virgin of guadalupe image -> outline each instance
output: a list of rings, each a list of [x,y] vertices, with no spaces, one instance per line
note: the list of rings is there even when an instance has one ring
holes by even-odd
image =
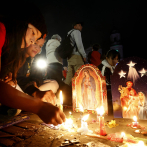
[[[84,76],[81,84],[81,91],[83,102],[83,108],[86,109],[96,109],[95,107],[97,104],[96,97],[95,99],[96,86],[94,78],[90,75],[89,70],[84,69],[86,70],[82,71],[84,72]]]
[[[138,101],[139,111],[139,115],[138,113],[139,117],[138,115],[139,119],[147,119],[147,104],[145,94],[142,92],[138,92],[139,102]]]

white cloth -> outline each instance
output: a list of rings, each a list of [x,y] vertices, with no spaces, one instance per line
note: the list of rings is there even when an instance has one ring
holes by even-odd
[[[59,87],[59,83],[58,85],[57,81],[53,80],[46,80],[45,79],[44,84],[42,84],[39,88],[40,91],[44,91],[51,90],[54,92],[52,93],[56,93]]]
[[[71,35],[71,41],[72,43],[71,42],[72,46],[74,46],[76,42],[76,46],[74,47],[73,52],[72,54],[79,55],[81,54],[83,58],[86,58],[86,54],[84,49],[81,36],[81,32],[78,30],[74,30],[71,34],[69,33],[73,30],[71,30],[67,33]],[[76,53],[76,47],[77,45],[78,50]],[[79,53],[80,51],[80,54]]]
[[[46,80],[45,79],[44,84],[42,84],[39,88],[40,91],[45,91],[52,90],[54,94],[55,93],[56,93],[59,87],[59,83],[58,85],[57,81],[53,80]],[[19,87],[19,85],[16,86],[16,87],[17,91],[18,90],[22,92],[24,91]]]
[[[61,63],[62,65],[62,59],[58,56],[57,58],[56,52],[55,54],[56,48],[60,46],[60,42],[56,39],[51,39],[49,40],[48,41],[46,45],[46,55],[48,64],[53,63]]]
[[[113,74],[115,67],[116,66],[111,66],[107,61],[106,59],[102,61],[103,66],[104,65],[102,69],[102,72],[101,72],[104,77],[104,72],[106,67],[110,69],[111,73]]]

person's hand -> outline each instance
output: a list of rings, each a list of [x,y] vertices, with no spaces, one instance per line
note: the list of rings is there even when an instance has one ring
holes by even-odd
[[[33,96],[36,98],[38,98],[45,102],[52,103],[54,106],[56,103],[56,97],[54,93],[53,94],[52,90],[47,91],[43,91],[37,90],[34,94],[33,92]]]
[[[86,62],[86,58],[84,58],[84,62]]]
[[[12,80],[12,73],[10,71],[7,76],[4,78],[4,82],[7,83]]]
[[[65,114],[57,107],[53,105],[50,103],[42,102],[42,104],[37,114],[45,123],[50,124],[56,125],[61,124],[64,122],[65,122],[65,118],[66,118]]]
[[[4,82],[12,86],[13,87],[15,87],[17,85],[17,81],[13,81],[12,78],[12,73],[10,71],[7,76],[4,78]]]

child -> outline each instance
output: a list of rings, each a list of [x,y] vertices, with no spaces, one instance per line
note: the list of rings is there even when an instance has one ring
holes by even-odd
[[[110,78],[114,71],[116,65],[120,59],[120,55],[119,52],[118,52],[115,50],[109,50],[106,55],[106,57],[101,63],[98,67],[102,74],[102,75],[106,77],[107,92],[108,104],[108,112],[109,114],[113,113],[112,101],[111,86]]]

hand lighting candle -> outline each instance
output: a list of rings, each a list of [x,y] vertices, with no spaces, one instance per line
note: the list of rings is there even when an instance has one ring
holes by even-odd
[[[60,108],[63,112],[63,100],[62,91],[60,91]]]

